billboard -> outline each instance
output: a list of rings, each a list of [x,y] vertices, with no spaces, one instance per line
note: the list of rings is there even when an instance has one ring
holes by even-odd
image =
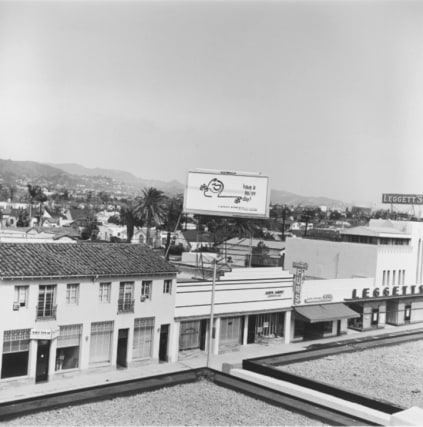
[[[184,202],[184,212],[196,214],[219,216],[229,216],[259,218],[268,218],[269,214],[269,177],[258,174],[252,174],[236,172],[208,171],[189,171],[187,178],[187,184],[185,189]]]
[[[423,195],[417,194],[382,194],[382,203],[393,204],[419,205],[423,205]]]

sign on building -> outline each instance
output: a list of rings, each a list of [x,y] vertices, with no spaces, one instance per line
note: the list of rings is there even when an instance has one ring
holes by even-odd
[[[269,177],[258,174],[252,174],[236,172],[208,171],[190,171],[188,173],[184,199],[184,212],[203,215],[211,215],[258,218],[269,218]]]
[[[419,194],[382,194],[382,203],[391,204],[396,204],[417,205],[423,205],[423,195]]]
[[[293,262],[293,268],[297,269],[294,275],[294,304],[296,305],[301,304],[301,294],[302,286],[304,279],[304,273],[308,268],[308,264],[304,262]]]

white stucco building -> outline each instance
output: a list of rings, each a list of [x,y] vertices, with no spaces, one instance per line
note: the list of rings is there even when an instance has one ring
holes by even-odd
[[[1,243],[0,248],[0,339],[2,343],[2,354],[0,360],[1,381],[25,378],[45,381],[53,375],[74,370],[83,370],[100,366],[117,366],[124,367],[128,364],[175,360],[178,355],[170,350],[176,347],[172,341],[175,298],[176,269],[144,246],[131,244],[95,244],[89,243],[67,244],[25,244]]]

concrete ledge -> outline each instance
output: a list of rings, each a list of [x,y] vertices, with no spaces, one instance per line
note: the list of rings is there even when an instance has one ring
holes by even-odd
[[[397,413],[392,415],[389,426],[423,426],[423,409],[419,407],[413,407],[406,410]]]
[[[230,374],[238,378],[257,384],[264,386],[291,396],[305,400],[321,406],[330,408],[333,410],[352,415],[358,418],[380,425],[390,425],[391,415],[383,412],[372,409],[356,403],[346,401],[333,396],[303,387],[281,380],[276,379],[242,369],[231,369]]]

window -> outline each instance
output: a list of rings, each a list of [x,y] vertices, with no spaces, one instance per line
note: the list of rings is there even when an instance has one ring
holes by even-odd
[[[111,287],[111,283],[100,283],[99,286],[99,301],[102,303],[110,303]]]
[[[402,270],[402,283],[400,284],[404,285],[405,283],[405,270]]]
[[[56,289],[56,285],[39,285],[39,292],[37,310],[37,319],[50,318],[56,318],[56,307],[55,303]]]
[[[393,270],[392,275],[392,285],[394,285],[395,287],[396,282],[395,284],[396,280],[396,270]]]
[[[91,324],[91,332],[90,353],[90,357],[89,361],[91,364],[96,363],[110,363],[111,359],[112,335],[113,333],[114,323],[112,320],[107,322],[95,322]]]
[[[134,293],[134,282],[120,282],[119,294],[118,307],[118,312],[134,312],[134,301],[133,297]]]
[[[138,318],[140,319],[135,319],[134,324],[133,354],[133,359],[149,358],[152,354],[152,349],[154,329],[154,318]]]
[[[151,301],[152,293],[152,282],[151,280],[149,281],[142,281],[141,294],[141,301],[146,301],[144,300],[150,299]]]
[[[27,307],[28,302],[28,298],[29,286],[15,286],[14,307],[14,309],[18,309],[20,307]]]
[[[387,281],[386,285],[389,286],[390,284],[390,270],[387,270]]]
[[[80,324],[72,325],[60,326],[60,333],[57,340],[56,361],[56,370],[76,369],[79,365],[79,359],[80,343],[82,332],[82,325]]]
[[[172,286],[172,280],[164,280],[163,291],[164,294],[171,294]]]
[[[28,374],[29,349],[30,337],[30,329],[20,329],[16,330],[8,330],[4,331],[2,365],[1,378],[7,378],[20,376],[24,376]]]
[[[382,285],[385,286],[386,284],[386,270],[383,270],[383,278]]]
[[[67,284],[66,297],[66,303],[69,304],[78,304],[79,294],[79,284]]]

